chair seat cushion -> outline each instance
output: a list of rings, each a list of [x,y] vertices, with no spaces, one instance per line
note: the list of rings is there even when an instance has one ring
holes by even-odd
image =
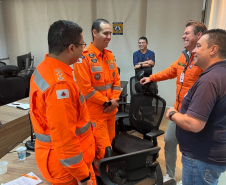
[[[116,115],[116,117],[121,118],[128,118],[129,117],[129,113],[125,112],[117,112]]]
[[[116,136],[114,139],[112,147],[113,147],[113,151],[118,154],[126,154],[134,152],[141,150],[143,150],[148,149],[153,147],[153,143],[150,141],[136,137],[136,136],[129,134],[125,132],[117,135]]]

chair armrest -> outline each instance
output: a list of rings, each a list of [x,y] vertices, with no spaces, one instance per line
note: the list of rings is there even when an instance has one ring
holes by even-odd
[[[120,102],[117,103],[120,105],[127,105],[129,103],[125,102],[120,101]]]
[[[128,94],[121,94],[120,97],[124,98],[128,96]]]
[[[155,130],[157,131],[153,131],[146,134],[145,137],[150,138],[150,139],[155,138],[165,133],[163,132],[165,131],[159,130]]]

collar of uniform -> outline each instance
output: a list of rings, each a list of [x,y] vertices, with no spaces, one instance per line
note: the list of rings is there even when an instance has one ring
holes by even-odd
[[[226,60],[222,61],[220,61],[213,64],[206,69],[200,76],[201,76],[207,73],[213,69],[217,67],[219,67],[226,66]]]
[[[93,45],[93,42],[90,42],[88,49],[92,51],[95,55],[95,56],[99,56],[100,54],[105,53],[105,49],[102,51],[104,52],[102,52]]]
[[[62,62],[61,61],[54,58],[48,56],[48,54],[46,54],[45,59],[45,61],[49,63],[51,65],[56,67],[57,68],[59,67],[60,68],[66,73],[71,76],[73,76],[72,73],[72,68],[68,65]]]

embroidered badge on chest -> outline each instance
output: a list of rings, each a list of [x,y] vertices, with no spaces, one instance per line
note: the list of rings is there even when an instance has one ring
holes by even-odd
[[[91,59],[91,62],[96,63],[97,61],[97,59]]]
[[[101,77],[102,76],[98,73],[97,72],[94,76],[94,78],[98,81]]]
[[[95,55],[91,53],[89,55],[90,58],[93,58]]]
[[[112,76],[115,77],[115,72],[114,73],[113,71]]]

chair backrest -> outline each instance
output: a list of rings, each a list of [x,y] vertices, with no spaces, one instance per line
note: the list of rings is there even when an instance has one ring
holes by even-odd
[[[1,73],[0,80],[0,105],[2,105],[10,103],[14,101],[21,100],[19,99],[25,98],[25,94],[27,86],[27,83],[25,78],[21,76],[17,76],[18,71],[18,67],[16,66],[7,65],[5,66],[0,67],[0,75]]]
[[[101,177],[105,184],[110,185],[132,185],[142,181],[147,178],[153,178],[158,179],[152,184],[162,185],[163,183],[163,179],[161,169],[157,161],[156,162],[157,155],[160,149],[160,147],[155,147],[153,148],[139,151],[132,153],[101,159],[98,164]]]
[[[6,63],[1,61],[0,62],[0,67],[6,65]]]
[[[135,76],[132,76],[130,79],[130,96],[131,96],[136,93],[135,86],[135,85],[138,81]]]
[[[166,104],[165,100],[163,99],[159,96],[155,94],[144,92],[140,92],[142,93],[137,93],[132,95],[130,104],[130,108],[129,115],[130,125],[137,131],[143,134],[145,134],[154,130],[158,130],[165,110]]]
[[[119,75],[120,75],[120,69],[121,68],[117,67]]]

